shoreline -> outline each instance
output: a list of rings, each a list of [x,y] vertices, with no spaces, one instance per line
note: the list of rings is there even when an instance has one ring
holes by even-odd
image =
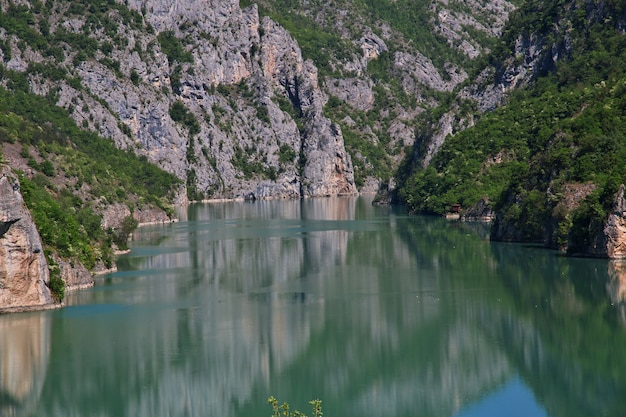
[[[0,308],[0,315],[18,313],[34,312],[52,310],[59,309],[65,307],[65,302],[60,302],[62,303],[57,303],[41,305],[24,306],[20,306],[8,307]]]

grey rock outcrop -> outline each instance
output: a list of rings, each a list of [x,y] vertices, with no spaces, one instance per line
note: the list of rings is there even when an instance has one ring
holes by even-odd
[[[450,92],[467,78],[462,59],[444,59],[410,33],[372,14],[361,20],[358,13],[367,13],[353,3],[304,4],[295,12],[337,36],[337,49],[330,45],[316,62],[325,67],[319,80],[316,66],[302,58],[301,48],[288,31],[267,17],[261,19],[256,4],[242,8],[237,0],[132,0],[125,2],[111,2],[95,16],[70,10],[65,3],[47,9],[50,36],[62,33],[95,41],[92,54],[81,54],[71,40],[59,42],[63,53],[52,57],[21,42],[18,35],[0,31],[0,37],[11,49],[10,56],[4,56],[7,68],[26,73],[31,63],[56,66],[66,71],[68,78],[52,81],[43,74],[28,73],[28,83],[34,93],[56,97],[79,125],[111,139],[117,146],[143,156],[179,177],[187,185],[179,190],[176,201],[183,204],[189,199],[239,199],[253,194],[257,198],[293,198],[356,193],[353,159],[359,168],[359,186],[366,190],[374,189],[383,174],[367,157],[367,147],[383,147],[389,171],[403,159],[406,147],[414,141],[418,113],[437,104],[443,92]],[[423,23],[455,54],[471,59],[486,51],[482,39],[499,35],[513,5],[507,0],[492,1],[438,0],[425,6]],[[329,93],[334,103],[346,103],[357,125],[335,124],[323,112]],[[174,104],[182,104],[193,118],[178,119],[169,114]],[[378,71],[392,71],[393,83],[370,68],[371,61],[381,59]],[[342,129],[350,129],[350,138],[362,137],[357,146],[352,139],[347,153]],[[358,114],[375,110],[361,121]],[[9,0],[0,0],[2,9],[9,7]],[[101,24],[103,20],[115,22],[114,27]],[[19,2],[33,9],[31,2]],[[443,125],[442,136],[450,132]]]
[[[24,204],[17,179],[8,168],[0,168],[0,312],[21,311],[36,309],[51,308],[57,306],[48,287],[49,281],[49,273],[40,238],[29,211]]]
[[[251,194],[258,198],[296,198],[356,193],[352,163],[345,149],[341,128],[325,117],[322,110],[328,98],[320,89],[315,66],[302,58],[299,46],[287,31],[268,18],[260,20],[256,5],[241,10],[238,1],[149,0],[128,2],[128,7],[143,14],[144,25],[150,25],[152,31],[121,20],[117,40],[102,32],[97,40],[113,46],[107,54],[98,49],[94,57],[74,65],[72,51],[67,54],[62,65],[80,81],[81,89],[62,81],[59,89],[58,104],[68,109],[78,124],[113,140],[119,148],[132,150],[182,179],[188,187],[186,195],[182,189],[175,201],[185,203],[188,199],[237,199]],[[81,34],[87,18],[79,15],[69,19],[51,17],[51,31],[62,26],[65,31]],[[24,71],[31,61],[44,63],[46,58],[34,52],[13,55],[7,66]],[[51,86],[47,79],[30,75],[31,89],[40,94],[48,94]],[[170,36],[179,44],[184,56],[177,56],[161,44],[162,36]],[[184,122],[169,114],[175,103],[183,105],[190,115]]]
[[[73,262],[63,259],[56,255],[53,255],[53,260],[58,266],[61,279],[65,282],[65,291],[74,291],[87,288],[94,286],[94,279],[92,273],[83,265],[79,262]]]
[[[134,151],[184,180],[189,192],[181,188],[176,201],[183,204],[190,199],[242,198],[251,194],[259,198],[290,198],[355,193],[353,160],[358,163],[360,187],[374,185],[382,178],[366,178],[374,172],[362,149],[345,149],[342,130],[349,127],[332,123],[322,111],[330,94],[358,113],[376,110],[369,120],[350,127],[351,137],[360,136],[374,147],[389,143],[384,152],[394,166],[404,157],[405,146],[415,138],[416,116],[425,109],[436,105],[442,92],[450,92],[468,77],[460,59],[454,64],[433,56],[408,33],[372,15],[363,21],[354,14],[364,13],[352,0],[339,4],[304,4],[296,12],[341,37],[340,51],[324,50],[324,75],[319,81],[315,67],[302,58],[300,46],[286,30],[268,18],[261,19],[256,5],[242,8],[237,0],[131,0],[101,11],[101,17],[116,22],[113,30],[86,18],[89,13],[73,13],[64,5],[50,8],[50,35],[62,30],[78,37],[86,36],[98,42],[93,55],[80,60],[74,45],[60,42],[64,58],[52,64],[61,66],[72,80],[51,81],[41,74],[28,74],[30,90],[46,96],[54,92],[60,105],[68,110],[79,125],[112,139],[118,147]],[[428,5],[423,22],[456,53],[471,59],[486,51],[481,39],[499,35],[513,5],[509,1],[439,0]],[[20,72],[27,71],[31,62],[49,64],[52,58],[30,47],[18,48],[19,37],[0,31],[0,36],[13,51],[5,66]],[[173,104],[181,102],[198,124],[192,128],[169,114]],[[374,74],[368,64],[382,58],[395,77],[393,84]],[[162,42],[165,35],[176,41],[176,52]],[[8,8],[9,0],[0,0],[1,7]],[[137,14],[128,19],[128,8]],[[297,84],[299,96],[293,95]]]

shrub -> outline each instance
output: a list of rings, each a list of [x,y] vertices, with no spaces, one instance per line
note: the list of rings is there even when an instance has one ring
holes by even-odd
[[[201,129],[200,125],[195,117],[185,106],[180,100],[178,100],[171,105],[169,112],[170,116],[175,122],[179,122],[184,124],[187,128],[190,135],[194,135],[200,133]]]
[[[65,293],[65,283],[60,276],[60,270],[58,264],[50,257],[46,255],[49,271],[49,282],[48,286],[54,299],[58,302],[60,302],[64,299]]]
[[[128,240],[134,230],[138,227],[139,223],[131,214],[127,216],[123,219],[122,223],[118,229],[114,232],[113,241],[118,247],[120,249],[124,250],[128,248]]]
[[[282,163],[290,163],[297,157],[297,153],[294,151],[292,147],[286,144],[282,144],[279,148],[278,152],[279,156],[279,162]]]
[[[186,62],[193,63],[193,56],[189,51],[185,51],[181,42],[175,35],[173,31],[160,32],[157,38],[161,46],[161,50],[167,55],[170,66],[175,62],[182,63]]]
[[[132,83],[136,86],[139,84],[140,79],[139,75],[136,71],[135,69],[132,69],[130,73],[130,79]]]

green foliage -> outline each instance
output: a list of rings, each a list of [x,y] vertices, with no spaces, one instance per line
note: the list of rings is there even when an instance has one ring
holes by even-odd
[[[48,286],[50,290],[52,295],[57,302],[61,302],[64,298],[65,294],[65,283],[60,275],[60,269],[58,265],[50,256],[46,256],[49,270],[49,282]]]
[[[55,174],[55,172],[53,164],[48,160],[44,160],[40,165],[39,163],[39,170],[45,175],[49,177],[53,177]]]
[[[129,205],[140,204],[153,204],[169,212],[168,205],[174,190],[181,184],[178,179],[147,162],[145,158],[117,149],[111,141],[80,130],[64,110],[56,106],[46,98],[32,94],[0,88],[0,129],[8,143],[19,139],[22,144],[22,157],[32,160],[31,167],[45,175],[36,174],[32,179],[21,177],[22,191],[25,201],[32,213],[46,248],[58,252],[62,257],[79,260],[89,269],[101,260],[106,266],[111,264],[111,237],[101,229],[101,217],[94,212],[90,202],[85,201],[73,194],[73,182],[78,190],[85,183],[91,193],[110,203],[118,201]],[[67,188],[57,189],[49,178],[60,171],[69,179]],[[37,151],[45,157],[42,163],[37,164],[31,155],[31,151]]]
[[[158,34],[157,38],[161,47],[161,50],[167,55],[170,66],[176,62],[180,64],[186,62],[193,63],[193,56],[191,52],[185,51],[181,41],[175,35],[173,31],[166,31]]]
[[[256,115],[258,119],[267,124],[271,124],[271,120],[269,116],[269,112],[267,108],[267,106],[261,105],[257,105],[255,109],[256,109]]]
[[[116,77],[120,78],[124,78],[124,76],[120,70],[120,62],[117,60],[111,59],[107,57],[104,58],[100,60],[101,65],[102,64],[111,70],[115,73]]]
[[[106,0],[78,0],[70,2],[65,14],[66,16],[79,15],[85,18],[86,22],[81,32],[70,32],[62,26],[57,27],[54,34],[51,30],[49,10],[44,9],[52,7],[50,1],[43,6],[37,2],[29,6],[25,5],[16,5],[10,1],[5,13],[0,13],[0,27],[4,28],[7,33],[15,36],[33,49],[42,53],[44,57],[52,57],[57,65],[66,59],[62,45],[66,44],[79,53],[74,58],[75,65],[94,55],[99,48],[106,56],[112,52],[114,45],[107,40],[100,45],[100,40],[96,37],[95,32],[101,36],[102,32],[118,46],[123,47],[127,41],[119,32],[122,24],[134,29],[143,28],[143,17],[137,11],[131,10],[124,4]],[[5,60],[10,59],[11,54],[7,44],[3,43],[0,47],[4,52]],[[56,67],[55,63],[47,62],[51,69]]]
[[[255,146],[246,146],[242,149],[240,146],[236,146],[234,155],[231,159],[231,164],[241,172],[242,172],[245,179],[250,179],[258,176],[269,179],[275,180],[277,174],[275,169],[267,164],[267,156],[259,153]]]
[[[554,28],[553,22],[560,13],[576,13],[582,11],[585,18],[578,22],[572,20],[573,27],[580,27],[580,35],[570,40],[579,47],[576,55],[560,62],[552,72],[539,77],[533,87],[512,94],[506,106],[483,116],[472,128],[448,137],[428,167],[417,171],[402,185],[401,194],[412,210],[443,214],[456,202],[466,208],[473,205],[481,198],[487,198],[501,215],[501,221],[516,228],[524,240],[545,240],[552,234],[550,245],[564,247],[568,241],[571,253],[582,250],[601,226],[609,212],[615,192],[626,177],[626,45],[626,37],[610,25],[594,25],[583,9],[564,11],[555,0],[534,4],[541,12],[533,14],[522,11],[514,17],[504,40],[514,40],[520,31],[534,31],[548,35]],[[587,184],[594,184],[595,190],[572,212],[562,204],[564,197],[560,190],[563,184]],[[494,53],[501,61],[506,54],[502,48]]]
[[[297,410],[293,411],[290,410],[290,405],[287,403],[283,403],[279,405],[279,401],[275,397],[271,396],[268,399],[268,403],[272,408],[273,413],[271,417],[307,417],[306,415]],[[312,407],[312,417],[321,417],[323,414],[321,405],[322,401],[318,399],[318,400],[309,401],[309,403]]]
[[[30,210],[44,245],[55,250],[64,258],[77,258],[88,268],[93,268],[98,260],[96,247],[104,242],[104,234],[101,229],[90,235],[87,231],[79,222],[79,218],[75,213],[83,209],[82,218],[97,217],[89,207],[83,205],[79,198],[79,205],[73,204],[75,200],[64,198],[57,199],[53,198],[49,181],[44,176],[36,176],[31,180],[21,175],[20,179],[22,195],[26,204]]]
[[[205,198],[205,194],[198,190],[196,185],[197,177],[196,170],[192,168],[187,171],[187,178],[186,182],[187,186],[187,196],[190,201],[200,201]]]
[[[135,69],[132,69],[130,73],[130,79],[132,83],[136,86],[138,86],[140,79],[139,75]]]
[[[45,49],[48,43],[46,39],[34,28],[35,24],[35,17],[30,9],[25,5],[20,5],[10,4],[5,13],[0,13],[0,27],[2,27],[10,34],[12,34],[23,40],[36,50],[41,50]]]
[[[82,53],[86,57],[92,58],[98,49],[98,41],[83,33],[75,33],[69,32],[63,29],[60,29],[55,32],[54,42],[63,42],[68,44],[73,49]]]
[[[127,216],[123,219],[122,223],[118,229],[113,232],[113,242],[117,245],[119,249],[124,250],[128,248],[128,240],[134,230],[138,227],[139,223],[132,214]]]
[[[292,147],[286,144],[282,144],[279,148],[278,152],[279,158],[279,162],[283,164],[288,164],[293,162],[297,156],[297,154],[293,149]]]
[[[180,100],[178,100],[172,104],[169,111],[170,117],[176,122],[184,124],[188,130],[190,135],[195,135],[201,132],[201,128],[199,123],[193,114],[186,107]]]
[[[30,136],[29,142],[48,151],[62,156],[65,171],[70,175],[80,178],[91,185],[95,194],[110,197],[112,201],[118,200],[111,192],[121,186],[130,194],[134,194],[160,206],[165,206],[166,200],[180,182],[173,175],[166,173],[142,157],[117,149],[111,141],[100,137],[93,133],[80,130],[64,109],[57,107],[46,98],[32,94],[0,88],[0,127],[8,127],[14,130],[16,136],[23,140]],[[20,123],[16,127],[16,116]]]
[[[333,120],[336,120],[341,129],[347,151],[351,154],[355,172],[355,182],[358,187],[363,186],[365,177],[372,176],[386,181],[391,177],[394,163],[391,157],[396,151],[395,147],[387,130],[396,115],[393,110],[397,102],[390,96],[385,88],[377,86],[373,89],[376,93],[374,107],[369,112],[363,112],[352,109],[346,104],[337,99],[330,98],[324,110],[326,115]],[[344,121],[348,115],[355,123],[349,125]],[[369,131],[375,133],[375,138],[371,133],[366,135],[362,131]]]
[[[425,55],[430,57],[435,65],[440,68],[444,67],[445,62],[461,64],[468,58],[454,49],[448,44],[447,40],[436,33],[430,23],[432,17],[431,6],[429,2],[420,2],[412,0],[356,0],[355,4],[360,5],[371,18],[388,22],[392,28],[398,31],[413,42],[415,48]]]

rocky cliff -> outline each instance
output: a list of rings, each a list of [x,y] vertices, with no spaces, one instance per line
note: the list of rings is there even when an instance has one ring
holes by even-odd
[[[298,45],[286,30],[267,18],[261,19],[255,5],[241,10],[238,1],[197,2],[188,0],[165,1],[128,1],[128,6],[108,4],[97,10],[88,7],[80,10],[62,2],[46,2],[46,14],[28,1],[20,2],[37,22],[46,21],[46,38],[61,40],[53,58],[33,44],[19,45],[20,35],[7,30],[0,34],[4,42],[3,55],[7,68],[26,73],[31,91],[45,95],[55,91],[58,105],[69,110],[77,124],[112,139],[119,148],[132,150],[182,179],[187,185],[187,195],[179,195],[178,200],[213,198],[291,198],[356,193],[351,157],[346,153],[341,128],[324,116],[322,111],[328,96],[320,89],[316,66],[303,59]],[[68,75],[52,81],[43,70],[33,71],[40,64],[54,66]],[[9,12],[15,8],[12,3],[2,2],[2,9]],[[81,41],[92,48],[83,52],[77,46]]]
[[[329,4],[321,2],[295,2],[284,9],[266,1],[212,0],[204,3],[187,0],[133,0],[125,3],[81,0],[72,5],[55,1],[41,2],[1,0],[0,7],[12,22],[0,21],[0,56],[9,72],[1,84],[13,89],[16,84],[49,98],[68,111],[78,125],[112,139],[117,146],[147,158],[185,182],[175,201],[232,198],[295,198],[356,193],[357,188],[371,192],[387,181],[414,141],[421,121],[418,116],[426,109],[436,106],[467,78],[467,67],[493,44],[492,40],[500,35],[514,4],[506,0],[488,2],[451,0],[405,6],[390,1],[367,5],[350,0]],[[444,134],[452,131],[443,125]]]
[[[0,311],[23,311],[32,309],[51,308],[58,305],[53,298],[48,285],[50,281],[48,267],[39,235],[28,210],[25,206],[21,197],[18,179],[5,167],[0,169]]]
[[[584,252],[592,256],[607,257],[611,259],[621,260],[626,259],[626,200],[624,197],[624,185],[622,184],[615,196],[612,209],[606,221],[603,225],[596,225],[598,230],[592,237],[588,246]]]

